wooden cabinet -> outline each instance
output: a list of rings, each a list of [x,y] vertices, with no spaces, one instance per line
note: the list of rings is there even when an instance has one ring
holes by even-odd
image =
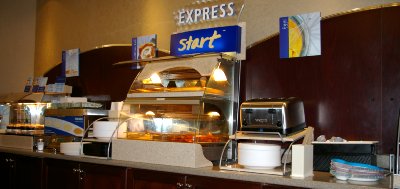
[[[267,183],[261,183],[244,181],[227,179],[218,178],[201,176],[187,175],[182,174],[165,172],[145,170],[137,169],[133,169],[133,183],[129,185],[129,189],[219,189],[223,188],[236,189],[286,189],[294,189],[292,188],[301,189],[298,187],[286,186],[266,184]]]
[[[16,155],[7,153],[0,153],[0,180],[2,189],[18,189],[22,188],[39,189],[108,189],[112,188],[115,189],[217,189],[221,188],[238,189],[244,188],[247,189],[266,189],[289,188],[297,188],[292,187],[253,182],[218,178],[166,172],[138,169],[133,169],[125,167],[113,166],[54,159],[46,159],[34,157]]]
[[[110,166],[104,165],[93,164],[85,163],[80,163],[79,178],[83,189],[111,189],[109,188],[118,189],[126,189],[127,185],[128,175],[130,175],[130,169],[125,167]]]
[[[156,171],[144,170],[134,169],[133,172],[133,183],[131,188],[129,189],[169,189],[184,188],[185,180],[185,175],[174,173],[169,173]]]
[[[44,172],[45,188],[50,189],[54,189],[56,188],[61,189],[78,188],[79,186],[79,181],[78,174],[77,170],[79,169],[79,163],[68,161],[60,160],[46,159],[45,161]]]
[[[263,184],[259,183],[249,182],[234,180],[216,178],[210,177],[196,176],[165,172],[142,170],[135,169],[133,172],[133,187],[130,189],[216,189],[223,188],[238,189],[242,188],[251,189],[262,189]]]
[[[82,163],[71,161],[50,159],[46,159],[44,172],[45,176],[45,189],[51,189],[55,188],[60,189],[107,189],[111,188],[118,189],[126,189],[127,187],[128,174],[130,173],[130,169],[123,167],[111,166],[87,163]]]
[[[0,178],[1,188],[10,189],[18,189],[23,188],[38,189],[42,188],[42,171],[43,159],[41,158],[30,157],[11,154],[5,153],[0,153]]]
[[[185,189],[218,189],[222,188],[237,189],[262,189],[263,185],[262,183],[249,182],[245,181],[234,180],[217,178],[210,177],[192,176],[187,176],[186,178]]]
[[[13,182],[14,168],[13,170],[14,163],[10,162],[10,158],[11,158],[9,154],[1,153],[0,154],[0,183],[2,183],[2,188],[7,188],[5,189],[11,188]]]

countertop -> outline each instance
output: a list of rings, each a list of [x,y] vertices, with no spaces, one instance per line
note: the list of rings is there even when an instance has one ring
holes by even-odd
[[[352,183],[348,181],[339,181],[330,174],[326,172],[320,172],[314,171],[314,176],[307,177],[303,179],[293,178],[289,176],[283,176],[234,171],[220,170],[218,166],[214,166],[199,168],[192,168],[145,163],[130,161],[110,160],[103,158],[83,156],[69,156],[58,153],[42,152],[38,152],[30,150],[20,149],[14,148],[0,147],[0,152],[12,153],[15,154],[43,158],[49,158],[67,160],[90,163],[134,168],[168,172],[193,175],[211,177],[229,179],[247,181],[281,185],[302,187],[309,188],[338,188],[342,189],[349,188],[393,188],[393,176],[391,175],[376,182],[370,182]]]

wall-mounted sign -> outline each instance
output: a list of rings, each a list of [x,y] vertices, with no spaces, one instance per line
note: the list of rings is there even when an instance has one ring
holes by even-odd
[[[206,7],[196,8],[178,11],[178,23],[179,25],[183,25],[192,23],[196,23],[202,21],[207,21],[213,19],[229,17],[234,15],[235,13],[234,8],[235,4],[232,2],[226,3],[228,4],[223,3]]]
[[[320,12],[313,12],[315,13],[304,14],[280,18],[280,58],[289,58],[307,56],[312,56],[321,55],[321,45]]]
[[[141,36],[132,38],[132,58],[135,62],[135,60],[148,59],[154,58],[158,55],[156,54],[157,50],[157,35],[155,34],[151,34],[153,35]],[[132,66],[132,69],[139,69],[143,68],[140,64],[140,62],[138,62]]]
[[[217,52],[215,53],[224,52],[235,52],[240,53],[241,49],[241,26],[227,26],[225,27],[221,27],[205,29],[197,30],[175,34],[171,35],[170,54],[174,56],[181,56],[191,54],[204,53]]]
[[[238,23],[238,17],[241,9],[243,5],[243,0],[215,0],[211,1],[207,0],[197,0],[186,6],[174,12],[174,16],[177,26],[179,32],[184,31],[206,28],[210,27],[210,23],[212,22],[214,27],[221,26],[234,25]]]
[[[73,49],[62,51],[62,58],[63,70],[65,77],[70,77],[79,76],[79,56],[80,50],[78,47],[77,49]]]

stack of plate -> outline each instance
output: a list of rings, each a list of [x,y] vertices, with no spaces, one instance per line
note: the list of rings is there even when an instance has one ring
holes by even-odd
[[[64,142],[60,143],[60,152],[66,155],[78,156],[80,155],[81,143],[82,142]],[[87,144],[91,142],[83,142],[83,144]]]
[[[374,166],[366,164],[350,162],[340,159],[331,159],[330,173],[333,175],[338,179],[341,180],[366,181],[376,181],[382,178],[384,178],[385,174],[386,171],[384,169]]]
[[[260,143],[238,143],[238,161],[239,165],[249,169],[272,169],[281,165],[281,147],[280,145]]]
[[[113,131],[116,129],[118,125],[118,121],[97,121],[93,123],[93,136],[99,139],[110,139],[112,136],[115,137],[117,136],[117,132],[113,133],[115,132]]]

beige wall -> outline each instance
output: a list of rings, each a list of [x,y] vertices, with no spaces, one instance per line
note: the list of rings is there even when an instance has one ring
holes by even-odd
[[[36,7],[36,0],[1,0],[0,3],[0,93],[17,92],[22,92],[27,78],[33,76],[34,64],[35,33]]]
[[[36,40],[35,47],[25,45],[29,50],[14,56],[13,53],[1,54],[2,62],[0,90],[15,88],[21,89],[18,85],[8,83],[4,78],[10,78],[12,74],[14,80],[22,83],[33,69],[35,76],[40,76],[61,61],[61,50],[66,49],[79,48],[83,51],[107,44],[130,44],[132,36],[144,35],[154,33],[158,33],[158,42],[161,49],[169,49],[170,34],[176,30],[172,13],[195,0],[83,0],[37,0],[36,31],[36,38],[32,36],[35,32],[30,29],[22,29],[27,33],[23,36],[29,41]],[[319,11],[324,16],[357,8],[400,1],[388,0],[270,0],[245,0],[246,5],[241,20],[247,22],[247,46],[279,31],[278,30],[278,17],[310,12]],[[19,12],[15,10],[34,7],[33,0],[20,1],[2,0],[0,5],[6,4],[0,10],[11,11],[11,16],[5,24],[0,19],[0,25],[19,25],[26,22],[24,15],[32,15],[31,10]],[[11,38],[0,35],[7,44],[2,44],[0,48],[18,42],[19,31],[23,30],[17,27],[10,30],[16,35]],[[34,68],[32,68],[33,57],[30,53],[35,49]],[[20,48],[14,48],[9,52],[21,52]],[[0,33],[9,31],[1,26]],[[23,67],[24,73],[17,72]],[[4,71],[13,68],[12,72]]]
[[[117,0],[112,1],[108,0],[38,0],[36,47],[35,70],[35,75],[41,75],[61,61],[61,50],[75,48],[80,48],[84,51],[100,45],[120,43],[130,44],[133,36],[157,33],[159,46],[160,48],[168,50],[169,46],[170,34],[177,30],[173,18],[173,12],[194,1],[192,0]],[[279,17],[309,12],[320,11],[323,16],[356,8],[379,4],[382,4],[397,1],[383,0],[291,0],[245,0],[246,7],[244,10],[241,20],[247,22],[247,45],[251,44],[272,34],[278,32],[278,23]]]
[[[175,29],[175,21],[174,23],[172,12],[182,7],[189,1],[185,0],[116,0],[112,1],[108,0],[49,0],[38,0],[37,27],[36,44],[35,75],[41,75],[61,61],[61,51],[64,49],[79,48],[83,51],[99,46],[107,44],[130,44],[132,36],[145,35],[155,33],[158,35],[158,44],[163,49],[169,49],[169,36]]]

